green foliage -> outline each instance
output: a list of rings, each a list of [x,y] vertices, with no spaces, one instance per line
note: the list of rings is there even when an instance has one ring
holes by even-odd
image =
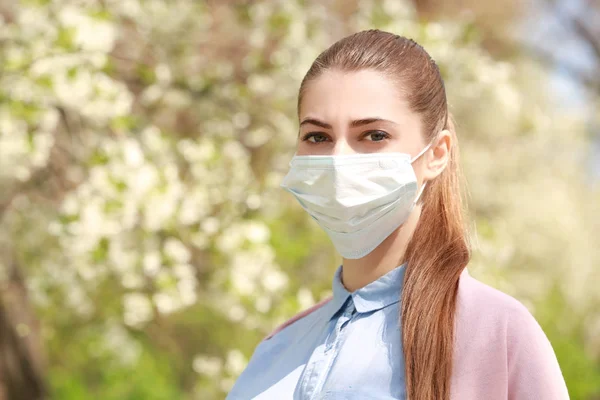
[[[54,398],[68,400],[75,400],[91,398],[100,398],[110,400],[157,400],[181,398],[186,397],[181,390],[168,356],[157,352],[152,346],[145,346],[134,362],[127,364],[115,362],[113,353],[103,354],[97,350],[102,346],[101,337],[95,332],[86,332],[83,328],[78,337],[70,341],[69,346],[62,350],[69,352],[66,362],[60,363],[51,369],[49,378]],[[95,355],[91,359],[90,354]]]
[[[594,314],[594,309],[583,312],[575,318],[571,315],[573,311],[565,301],[558,287],[554,287],[540,304],[536,313],[537,318],[551,342],[566,380],[569,384],[570,397],[574,399],[593,399],[600,391],[600,364],[590,358],[589,349],[586,349],[586,336],[588,331],[585,323],[589,316]]]

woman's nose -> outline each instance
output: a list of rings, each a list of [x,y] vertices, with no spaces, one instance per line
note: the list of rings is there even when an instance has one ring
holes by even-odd
[[[336,142],[331,155],[345,155],[354,154],[357,152],[344,140],[338,140]]]

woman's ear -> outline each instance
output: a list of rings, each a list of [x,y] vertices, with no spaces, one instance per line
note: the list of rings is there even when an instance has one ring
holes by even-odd
[[[439,133],[436,140],[428,151],[424,155],[422,174],[424,180],[429,181],[438,176],[446,167],[450,159],[450,153],[453,143],[453,138],[449,130],[444,130]]]

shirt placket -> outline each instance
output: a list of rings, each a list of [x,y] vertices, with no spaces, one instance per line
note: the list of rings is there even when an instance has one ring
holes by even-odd
[[[330,370],[338,354],[343,341],[345,332],[344,328],[354,315],[356,310],[351,296],[347,301],[342,314],[337,318],[334,328],[328,335],[324,344],[317,346],[309,360],[300,379],[300,383],[294,395],[294,400],[313,400],[321,391],[326,381]]]

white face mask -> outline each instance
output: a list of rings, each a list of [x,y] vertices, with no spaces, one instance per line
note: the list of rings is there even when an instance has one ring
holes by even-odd
[[[361,258],[370,253],[401,225],[406,221],[424,188],[424,183],[417,196],[417,179],[411,164],[431,147],[431,143],[412,159],[408,153],[378,153],[343,155],[321,155],[294,156],[290,163],[290,169],[280,186],[293,194],[305,210],[311,215],[330,237],[337,250],[344,258],[351,259]]]

